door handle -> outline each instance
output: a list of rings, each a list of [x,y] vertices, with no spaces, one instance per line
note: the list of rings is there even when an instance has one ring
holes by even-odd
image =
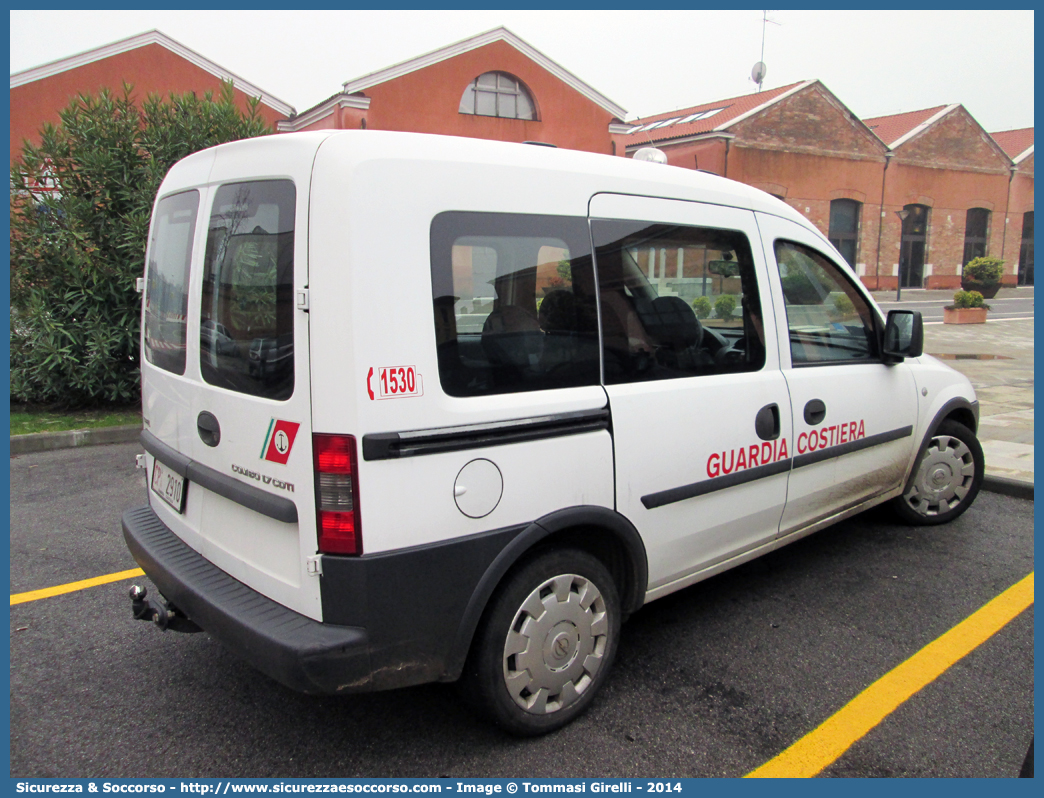
[[[213,447],[217,446],[220,440],[220,427],[218,421],[214,415],[207,411],[201,411],[197,417],[197,431],[202,441],[207,445]]]
[[[811,426],[817,425],[825,419],[826,413],[825,403],[818,399],[812,399],[804,406],[804,419],[806,423]]]
[[[756,415],[755,420],[755,430],[759,438],[766,441],[774,440],[779,437],[780,431],[780,417],[778,405],[773,403],[760,409]]]

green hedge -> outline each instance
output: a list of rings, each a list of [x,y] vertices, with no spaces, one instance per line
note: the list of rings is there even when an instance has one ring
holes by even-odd
[[[244,114],[236,105],[231,84],[224,85],[220,96],[172,95],[165,99],[152,95],[139,104],[129,85],[118,95],[104,89],[99,95],[81,95],[60,113],[60,125],[44,125],[38,147],[25,142],[21,156],[11,167],[11,394],[12,400],[80,407],[131,402],[140,395],[138,358],[141,297],[135,290],[135,279],[143,275],[145,247],[152,204],[163,177],[175,162],[194,152],[214,145],[270,132],[253,100]],[[46,176],[58,189],[47,193],[36,189]]]

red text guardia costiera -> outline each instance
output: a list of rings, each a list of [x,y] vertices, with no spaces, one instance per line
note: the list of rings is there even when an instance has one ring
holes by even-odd
[[[708,477],[713,478],[743,470],[784,460],[789,457],[787,439],[763,442],[711,454],[708,458],[706,468]],[[797,454],[803,454],[865,438],[865,423],[863,419],[802,432],[797,437]]]

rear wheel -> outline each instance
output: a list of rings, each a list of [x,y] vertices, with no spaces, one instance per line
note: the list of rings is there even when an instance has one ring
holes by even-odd
[[[620,626],[620,610],[616,586],[603,564],[593,556],[577,549],[542,553],[514,572],[494,597],[476,637],[461,684],[469,700],[502,727],[515,734],[529,736],[547,733],[563,726],[585,711],[605,680],[615,654]]]
[[[952,421],[944,421],[939,426],[923,452],[903,495],[893,500],[893,506],[901,518],[909,523],[920,525],[930,525],[946,523],[956,518],[970,506],[976,497],[983,479],[985,462],[981,446],[973,432],[962,424]]]

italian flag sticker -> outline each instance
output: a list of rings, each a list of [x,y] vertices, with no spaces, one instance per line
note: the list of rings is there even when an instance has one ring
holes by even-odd
[[[300,424],[296,422],[279,420],[272,418],[262,451],[261,459],[285,465],[287,462],[295,440]]]

